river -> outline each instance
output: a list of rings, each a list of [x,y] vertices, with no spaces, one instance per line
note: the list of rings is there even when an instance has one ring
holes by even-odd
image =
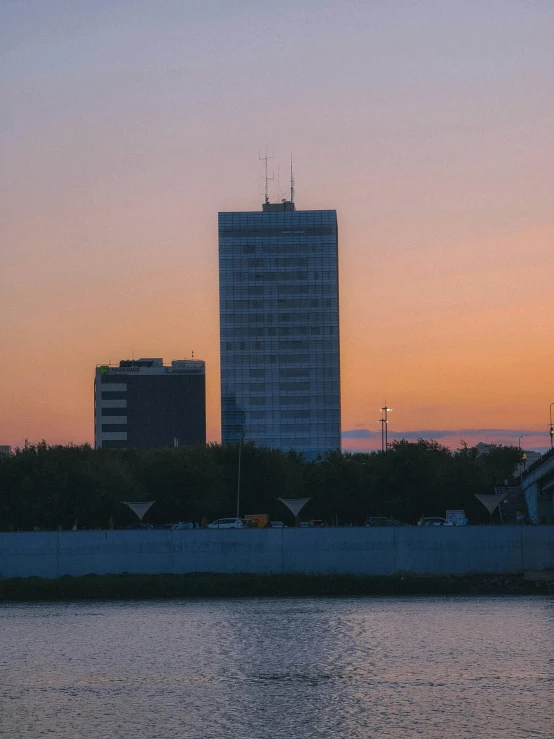
[[[294,598],[135,602],[92,602],[41,604],[4,604],[0,606],[0,736],[12,739],[193,739],[365,739],[369,737],[479,738],[554,737],[554,599],[546,597],[392,597],[384,598]]]

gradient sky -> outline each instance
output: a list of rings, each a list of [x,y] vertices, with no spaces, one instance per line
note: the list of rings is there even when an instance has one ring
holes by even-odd
[[[79,443],[93,440],[93,377],[95,364],[132,357],[201,358],[207,362],[208,440],[220,440],[218,321],[217,210],[260,210],[259,149],[276,152],[269,171],[280,165],[280,194],[285,195],[289,155],[294,153],[297,208],[337,208],[339,221],[343,430],[379,431],[380,406],[391,405],[390,432],[442,431],[442,442],[500,441],[534,447],[548,446],[549,404],[554,401],[552,319],[554,260],[554,176],[552,167],[554,104],[554,3],[549,0],[340,0],[251,1],[247,0],[26,0],[0,1],[2,172],[0,271],[0,444],[22,445],[24,439]],[[380,442],[361,433],[344,447],[372,448]]]

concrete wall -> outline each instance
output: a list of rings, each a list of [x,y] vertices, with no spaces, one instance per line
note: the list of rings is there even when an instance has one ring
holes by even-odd
[[[422,527],[226,530],[149,530],[0,533],[0,578],[37,576],[51,578],[67,575],[134,573],[241,572],[254,573],[346,573],[384,575],[400,573],[432,574],[497,573],[517,573],[527,569],[554,568],[554,526],[506,526]]]

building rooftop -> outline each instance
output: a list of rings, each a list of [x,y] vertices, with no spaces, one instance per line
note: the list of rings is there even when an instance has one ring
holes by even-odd
[[[291,211],[295,211],[295,204],[290,201],[284,200],[279,203],[273,203],[267,202],[263,203],[262,208],[262,212],[276,212]]]
[[[204,360],[190,359],[172,360],[171,365],[164,365],[162,358],[138,358],[140,359],[122,360],[117,365],[104,363],[96,365],[98,374],[136,374],[137,372],[143,374],[205,374],[205,364]]]

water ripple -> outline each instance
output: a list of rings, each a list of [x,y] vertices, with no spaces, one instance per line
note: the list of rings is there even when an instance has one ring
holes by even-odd
[[[441,739],[554,737],[551,696],[554,679],[551,641],[554,630],[554,600],[546,598],[396,598],[288,599],[190,601],[186,602],[4,605],[0,607],[0,737],[8,739],[174,739],[322,739],[379,737]]]

